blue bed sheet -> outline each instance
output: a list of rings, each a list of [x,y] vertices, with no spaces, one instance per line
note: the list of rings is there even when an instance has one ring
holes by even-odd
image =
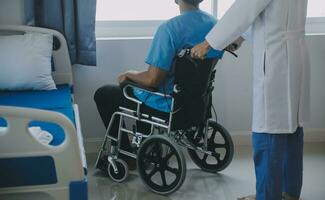
[[[71,94],[71,87],[68,85],[60,85],[57,90],[43,91],[14,91],[16,92],[8,91],[0,91],[0,105],[7,106],[14,106],[32,108],[54,111],[64,114],[66,116],[75,124],[75,120],[72,101]],[[47,131],[53,135],[53,140],[50,145],[56,146],[62,143],[65,138],[63,129],[59,126],[53,123],[41,122],[34,121],[29,126],[39,126],[43,130]],[[6,125],[5,121],[0,118],[0,127]]]

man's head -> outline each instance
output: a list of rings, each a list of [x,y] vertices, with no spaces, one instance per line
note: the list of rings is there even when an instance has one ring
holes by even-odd
[[[197,9],[199,8],[199,4],[204,0],[175,0],[175,3],[179,5],[180,7],[181,12],[184,11],[193,9]]]
[[[186,3],[194,6],[196,7],[204,0],[175,0],[178,1],[182,1]]]

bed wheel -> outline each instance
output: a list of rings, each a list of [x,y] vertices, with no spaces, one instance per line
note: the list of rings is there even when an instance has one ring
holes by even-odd
[[[201,153],[201,152],[190,149],[187,150],[189,154],[194,163],[204,171],[215,173],[219,172],[225,169],[231,162],[233,158],[234,150],[234,145],[231,137],[229,133],[226,129],[216,122],[210,121],[208,125],[208,129],[207,133],[208,137],[208,143],[207,147],[208,151],[215,153],[215,155],[210,155]],[[204,141],[203,137],[204,133],[204,129],[200,128],[193,136],[192,140],[195,146],[199,147],[203,147]]]
[[[146,186],[152,191],[158,194],[163,195],[167,195],[172,193],[179,189],[182,185],[185,179],[186,173],[186,164],[184,156],[179,147],[172,141],[168,137],[161,135],[155,135],[146,139],[141,145],[138,151],[137,163],[140,177]]]
[[[119,183],[124,181],[127,178],[128,174],[128,167],[125,161],[124,161],[120,159],[116,159],[115,161],[116,169],[117,167],[117,172],[114,171],[114,168],[112,164],[110,162],[108,165],[107,171],[110,178],[114,181]]]

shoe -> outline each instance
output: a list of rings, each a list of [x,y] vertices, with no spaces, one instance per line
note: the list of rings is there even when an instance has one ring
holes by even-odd
[[[248,196],[239,198],[236,199],[238,200],[256,200],[256,195],[252,195]]]
[[[135,159],[131,157],[127,157],[125,160],[125,161],[128,165],[129,170],[133,171],[137,169],[137,166],[136,159]]]
[[[190,146],[194,148],[196,148],[196,145],[194,145],[194,141],[195,141],[193,137],[194,133],[190,132],[184,132],[186,133],[182,133],[176,136],[180,138],[178,142],[178,143],[186,146]]]
[[[137,166],[136,159],[125,155],[123,154],[119,154],[119,155],[118,157],[126,162],[128,166],[129,170],[133,171],[137,169]]]

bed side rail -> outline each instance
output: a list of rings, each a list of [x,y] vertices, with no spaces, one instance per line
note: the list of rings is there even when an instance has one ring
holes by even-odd
[[[56,184],[51,184],[50,187],[55,188],[65,188],[73,181],[77,181],[84,180],[84,175],[77,136],[75,128],[71,121],[65,116],[56,112],[34,109],[3,106],[0,106],[0,118],[6,119],[7,125],[6,129],[0,129],[0,159],[14,158],[37,157],[47,156],[53,158],[56,172],[57,180]],[[33,121],[43,121],[57,124],[65,131],[65,140],[60,146],[50,146],[39,143],[30,133],[28,127],[29,123]],[[23,186],[25,187],[13,188],[0,188],[0,193],[9,193],[13,191],[17,192],[21,191],[22,192],[26,190],[30,191],[39,189],[40,186]],[[46,185],[42,185],[41,187],[46,187]]]

